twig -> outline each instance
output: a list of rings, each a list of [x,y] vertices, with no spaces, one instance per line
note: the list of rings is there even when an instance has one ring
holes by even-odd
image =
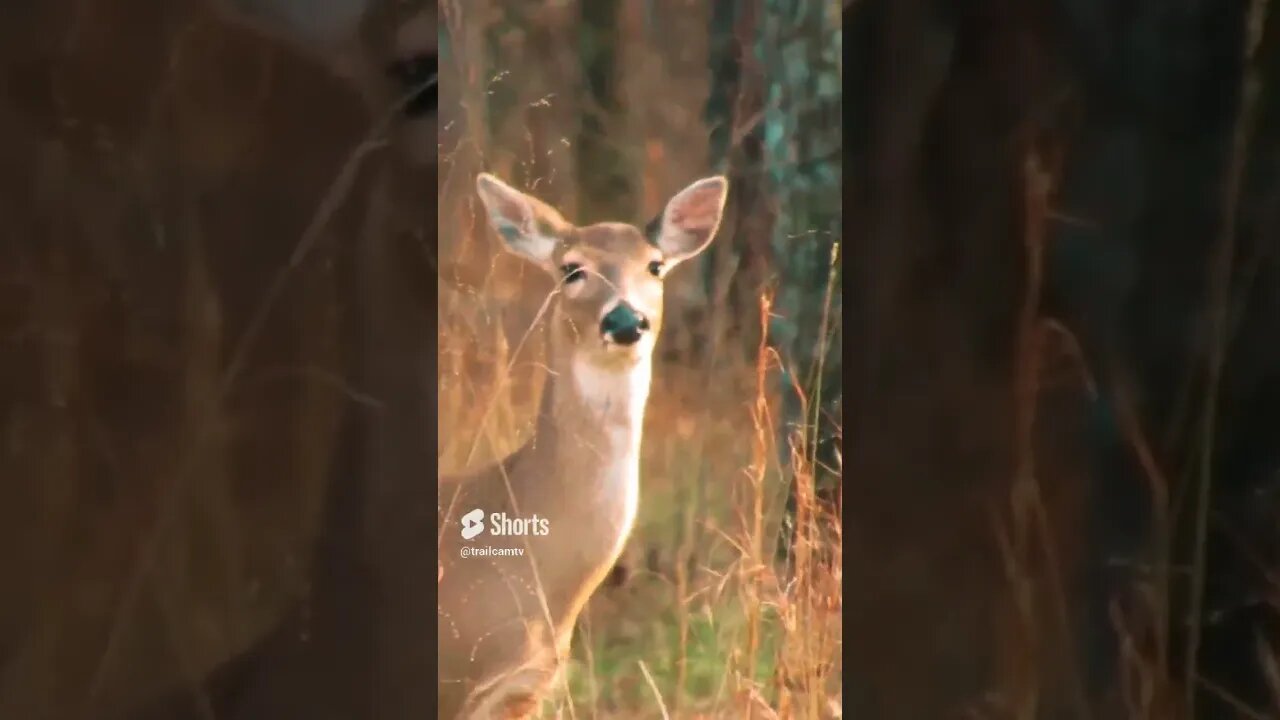
[[[1185,709],[1194,714],[1198,683],[1196,671],[1201,634],[1207,550],[1207,533],[1215,440],[1214,433],[1230,318],[1230,286],[1236,241],[1236,219],[1247,150],[1252,133],[1257,92],[1257,80],[1253,62],[1267,14],[1267,0],[1251,0],[1245,15],[1244,67],[1237,120],[1235,125],[1230,163],[1223,190],[1222,221],[1219,240],[1220,249],[1210,282],[1210,354],[1201,433],[1201,448],[1196,507],[1194,553],[1189,621],[1190,633],[1185,661]]]
[[[647,668],[643,660],[638,660],[637,663],[648,685],[652,691],[658,704],[661,714],[664,720],[670,720],[670,716],[661,695],[651,674]]]

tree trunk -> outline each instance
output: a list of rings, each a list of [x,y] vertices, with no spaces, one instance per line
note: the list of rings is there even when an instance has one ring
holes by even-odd
[[[838,503],[840,481],[841,395],[841,271],[837,254],[842,232],[840,200],[842,131],[841,17],[838,3],[827,0],[768,0],[762,13],[756,50],[767,76],[763,126],[767,180],[780,211],[772,231],[773,258],[777,273],[769,342],[779,349],[783,362],[779,388],[784,402],[778,440],[783,468],[795,468],[792,451],[800,453],[811,466],[816,496],[830,508]],[[794,477],[787,501],[789,516],[795,512],[797,486]],[[791,545],[789,527],[784,533],[784,550]]]
[[[582,0],[580,4],[581,24],[579,43],[583,84],[582,114],[577,143],[578,220],[580,224],[602,221],[639,222],[635,163],[625,150],[627,125],[618,79],[619,46],[623,40],[619,28],[621,0]]]

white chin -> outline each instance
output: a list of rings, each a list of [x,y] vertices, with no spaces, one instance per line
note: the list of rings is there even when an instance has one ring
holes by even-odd
[[[603,359],[605,363],[613,365],[622,364],[633,365],[643,357],[645,343],[643,340],[631,345],[620,345],[616,343],[606,342],[604,346]]]

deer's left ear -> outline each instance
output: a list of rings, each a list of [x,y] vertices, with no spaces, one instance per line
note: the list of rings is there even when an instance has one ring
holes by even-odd
[[[727,196],[728,180],[722,176],[713,176],[696,181],[678,193],[669,201],[660,217],[652,224],[651,241],[663,254],[668,265],[672,265],[695,256],[704,250],[714,237],[721,221]]]

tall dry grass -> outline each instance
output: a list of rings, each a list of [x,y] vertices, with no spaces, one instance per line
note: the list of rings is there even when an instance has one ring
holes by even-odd
[[[827,718],[840,716],[841,546],[839,507],[818,502],[814,487],[814,450],[799,430],[784,453],[776,447],[778,358],[762,343],[753,359],[717,364],[717,381],[709,384],[700,368],[675,360],[657,362],[653,394],[646,418],[642,460],[642,501],[636,529],[624,557],[632,571],[620,587],[605,587],[592,599],[580,624],[566,695],[557,711],[564,717],[622,717]],[[538,392],[515,393],[515,356],[520,353],[493,327],[480,324],[442,298],[440,345],[441,472],[450,472],[503,455],[527,438]],[[796,534],[785,560],[774,555],[789,481],[796,483]],[[766,321],[771,305],[763,295],[759,321]],[[535,341],[542,333],[536,325],[530,332]]]
[[[1089,368],[1077,338],[1067,328],[1040,314],[1049,227],[1062,170],[1064,150],[1060,137],[1042,137],[1026,145],[1022,173],[1022,230],[1025,256],[1023,301],[1018,318],[1014,368],[1014,463],[1006,505],[995,510],[993,525],[1004,570],[1006,614],[997,647],[998,664],[989,694],[969,709],[972,717],[1028,720],[1049,716],[1126,718],[1130,720],[1175,720],[1205,716],[1203,698],[1215,700],[1215,715],[1262,720],[1280,715],[1280,652],[1261,632],[1254,639],[1254,658],[1239,658],[1240,663],[1258,661],[1263,668],[1271,701],[1255,707],[1201,674],[1200,639],[1213,615],[1205,610],[1208,541],[1214,474],[1215,444],[1221,442],[1217,410],[1231,328],[1233,270],[1241,189],[1255,129],[1259,83],[1256,57],[1269,2],[1253,0],[1248,7],[1244,53],[1244,84],[1222,184],[1222,216],[1212,262],[1205,270],[1210,290],[1206,311],[1210,342],[1203,383],[1185,382],[1183,408],[1194,407],[1193,394],[1201,392],[1200,417],[1187,423],[1194,431],[1191,469],[1163,466],[1156,437],[1140,421],[1135,379],[1121,367]],[[1075,541],[1070,523],[1057,516],[1038,475],[1038,419],[1047,396],[1061,383],[1064,367],[1076,394],[1096,400],[1104,392],[1115,410],[1117,427],[1143,476],[1150,524],[1128,587],[1120,588],[1109,607],[1117,648],[1114,689],[1104,697],[1091,696],[1085,677],[1091,657],[1080,646],[1086,631],[1071,608],[1070,561],[1064,558],[1064,546]],[[1274,572],[1266,571],[1271,586],[1262,591],[1267,608],[1280,611]],[[1191,542],[1178,565],[1179,520]],[[1106,372],[1111,387],[1098,387],[1092,374]]]

